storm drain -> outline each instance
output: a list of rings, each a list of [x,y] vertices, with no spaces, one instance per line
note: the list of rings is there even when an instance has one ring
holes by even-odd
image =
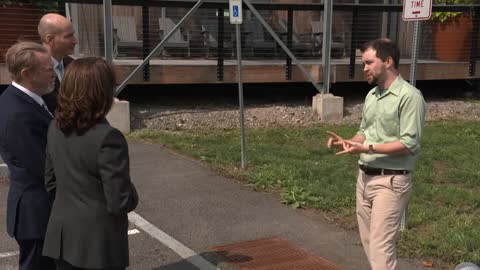
[[[238,270],[310,270],[340,270],[343,269],[330,262],[322,258],[313,255],[298,247],[284,239],[277,237],[261,239],[211,248],[211,250],[221,257],[226,263]]]

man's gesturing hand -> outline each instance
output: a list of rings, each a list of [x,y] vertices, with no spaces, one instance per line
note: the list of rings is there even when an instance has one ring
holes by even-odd
[[[349,153],[354,154],[360,153],[364,153],[368,152],[368,146],[364,145],[364,144],[348,140],[344,140],[342,145],[344,150],[337,153],[335,154],[337,155],[341,155]]]
[[[327,135],[328,135],[331,137],[328,139],[327,146],[330,150],[332,147],[336,147],[337,148],[342,149],[343,145],[344,139],[336,134],[330,131],[326,131]]]

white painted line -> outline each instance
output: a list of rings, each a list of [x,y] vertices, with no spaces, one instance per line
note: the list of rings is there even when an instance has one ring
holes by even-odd
[[[10,252],[0,253],[0,258],[5,258],[14,256],[19,255],[19,252],[17,251],[13,252]]]
[[[140,231],[136,229],[133,229],[128,231],[128,235],[132,235],[135,234],[140,233]]]
[[[0,164],[0,167],[7,167],[7,165],[5,164]]]
[[[150,223],[139,215],[134,212],[129,212],[128,217],[129,221],[166,246],[176,253],[181,257],[189,262],[201,270],[221,270],[206,260],[195,252],[161,230]]]

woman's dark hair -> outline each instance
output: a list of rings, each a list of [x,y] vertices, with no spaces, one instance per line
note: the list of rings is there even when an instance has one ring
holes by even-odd
[[[400,57],[400,51],[398,47],[395,43],[390,40],[386,38],[374,39],[376,40],[369,41],[363,44],[360,50],[363,54],[367,49],[372,49],[376,51],[376,56],[384,62],[386,61],[388,57],[392,58],[394,62],[394,67],[398,70],[399,63]]]
[[[55,115],[57,125],[64,133],[68,135],[74,132],[81,135],[96,124],[103,120],[106,115],[109,111],[113,103],[114,89],[116,82],[114,69],[102,58],[94,57],[88,57],[76,60],[69,65],[62,80],[58,96],[58,103]]]

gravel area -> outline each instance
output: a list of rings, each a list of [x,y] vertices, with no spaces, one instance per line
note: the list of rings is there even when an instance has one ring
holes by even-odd
[[[184,101],[173,105],[165,105],[175,103],[173,100],[163,99],[137,103],[131,100],[132,129],[136,130],[144,128],[163,130],[179,130],[203,128],[220,128],[229,129],[238,127],[239,119],[238,105],[233,102],[226,105],[218,101],[214,104],[207,102]],[[311,111],[311,98],[300,101],[294,101],[287,103],[270,102],[264,103],[258,101],[253,104],[245,104],[245,122],[247,128],[258,127],[285,126],[309,126],[323,124],[320,118]],[[447,99],[427,100],[427,121],[447,119],[471,120],[480,121],[480,100],[467,101]],[[360,121],[363,104],[363,98],[356,98],[345,101],[343,122],[351,122],[356,123]]]

